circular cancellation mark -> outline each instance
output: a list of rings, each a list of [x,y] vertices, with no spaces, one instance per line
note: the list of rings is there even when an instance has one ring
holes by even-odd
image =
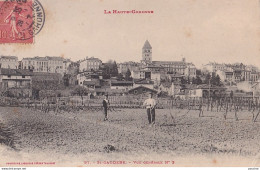
[[[35,34],[33,35],[37,35],[42,29],[44,25],[45,21],[45,13],[43,7],[39,1],[38,0],[34,0],[33,6],[34,12],[34,32]]]

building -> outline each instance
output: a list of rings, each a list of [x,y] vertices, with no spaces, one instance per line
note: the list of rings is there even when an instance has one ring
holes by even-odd
[[[154,61],[152,62],[153,64],[163,66],[165,71],[169,73],[175,73],[175,74],[177,73],[183,75],[185,75],[185,69],[187,68],[187,64],[186,63],[185,58],[183,58],[182,61]]]
[[[15,97],[31,97],[32,95],[32,74],[29,70],[11,69],[1,68],[0,71],[0,83],[1,91],[4,96]]]
[[[243,80],[243,70],[238,68],[234,68],[233,71],[234,80],[235,82],[239,82]]]
[[[179,74],[175,73],[177,74],[167,74],[167,80],[168,78],[171,82],[178,83],[180,84],[182,79],[184,79],[185,76],[180,74]]]
[[[96,79],[97,80],[85,81],[83,82],[83,86],[87,87],[89,89],[96,90],[94,89],[101,88],[101,84],[100,80]]]
[[[66,64],[66,60],[61,57],[52,57],[46,56],[48,57],[41,57],[27,58],[23,58],[21,62],[21,67],[22,69],[26,69],[33,70],[33,72],[39,72],[52,73],[56,73],[63,74],[67,71],[66,70],[64,67],[64,60]]]
[[[69,72],[69,68],[70,70],[69,66],[71,65],[72,61],[69,59],[64,59],[63,62],[63,68],[62,66],[63,70],[63,73],[68,74]]]
[[[128,91],[128,94],[134,95],[138,95],[145,96],[149,93],[154,93],[152,94],[157,95],[157,90],[154,90],[154,89],[143,86],[139,86],[134,88],[133,88]]]
[[[218,70],[217,69],[216,74],[219,75],[221,82],[225,82],[230,84],[231,86],[232,82],[234,82],[234,78],[233,73],[232,71],[224,71]]]
[[[7,68],[14,69],[18,69],[19,64],[18,62],[18,58],[15,56],[1,56],[0,59],[0,68]]]
[[[133,82],[131,81],[116,81],[114,80],[110,82],[110,88],[113,89],[117,89],[125,91],[129,91],[128,90],[133,88]]]
[[[131,73],[131,77],[134,79],[142,79],[151,78],[151,71],[149,71],[141,69],[142,70],[132,71]]]
[[[151,77],[150,78],[154,83],[155,86],[159,86],[160,85],[162,80],[166,80],[166,73],[153,71],[151,73]]]
[[[149,42],[150,41],[146,40],[142,49],[142,58],[141,63],[146,64],[148,64],[152,62],[152,47]]]
[[[213,97],[213,98],[216,97],[225,95],[226,88],[225,87],[221,87],[212,85],[202,84],[203,85],[198,85],[194,87],[194,86],[188,89],[189,93],[189,97],[192,98],[199,98],[204,97],[202,98]]]
[[[134,71],[138,71],[139,70],[141,66],[140,67],[140,63],[130,61],[130,62],[119,63],[117,64],[118,68],[118,72],[120,75],[120,73],[124,75],[127,71],[129,68],[130,72]]]
[[[90,81],[95,80],[102,79],[101,73],[99,72],[89,71],[85,71],[80,73],[77,75],[78,84],[81,86],[82,86],[84,81]]]
[[[187,77],[194,78],[196,78],[196,68],[194,64],[190,63],[189,62],[186,66],[184,75]]]
[[[79,72],[89,71],[93,70],[96,71],[94,70],[99,70],[100,66],[102,65],[102,61],[100,59],[92,57],[90,58],[87,57],[87,58],[80,62],[79,68]]]
[[[161,65],[152,63],[153,64],[148,64],[142,68],[145,70],[150,71],[162,72],[165,72],[165,68]]]
[[[135,88],[141,86],[146,87],[152,89],[154,89],[154,81],[152,81],[149,79],[143,79],[141,80],[134,80],[133,88]]]
[[[168,96],[174,96],[179,93],[180,93],[181,86],[180,85],[169,82],[164,82],[163,84],[162,82],[159,88],[160,92],[164,92],[167,93]]]
[[[259,73],[257,72],[251,72],[250,75],[250,81],[255,82],[257,82],[259,79]]]
[[[205,65],[204,64],[202,70],[205,72],[211,72],[209,73],[216,72],[218,70],[223,71],[225,71],[232,68],[230,67],[229,67],[225,64],[220,64],[215,62],[211,62],[209,63]],[[230,69],[229,71],[231,71]]]

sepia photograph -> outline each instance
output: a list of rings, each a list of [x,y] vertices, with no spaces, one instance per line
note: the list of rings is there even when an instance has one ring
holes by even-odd
[[[260,0],[101,0],[0,0],[0,167],[152,167],[260,167],[260,16]]]

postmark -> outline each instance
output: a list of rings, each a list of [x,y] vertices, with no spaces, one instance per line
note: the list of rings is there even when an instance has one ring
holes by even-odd
[[[0,43],[33,43],[34,41],[35,35],[37,35],[42,29],[44,25],[45,21],[45,15],[44,10],[42,6],[38,0],[3,0],[5,1],[0,1]]]

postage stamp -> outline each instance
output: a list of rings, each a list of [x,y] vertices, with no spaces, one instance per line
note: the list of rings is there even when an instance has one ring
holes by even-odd
[[[33,43],[35,35],[39,33],[42,29],[44,25],[45,19],[45,15],[44,10],[42,6],[39,1],[35,0],[6,0],[4,1],[0,1],[0,43]]]

